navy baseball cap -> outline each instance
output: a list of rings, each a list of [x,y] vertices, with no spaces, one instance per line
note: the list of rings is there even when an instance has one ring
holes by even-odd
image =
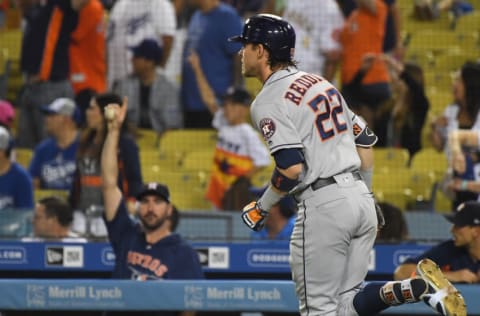
[[[251,101],[251,97],[249,93],[245,89],[237,87],[230,87],[227,91],[223,98],[224,101],[229,101],[243,105],[248,106],[249,106]]]
[[[154,195],[159,197],[163,199],[167,202],[170,203],[170,195],[169,190],[167,186],[160,183],[153,182],[144,184],[142,188],[138,194],[137,193],[136,199],[139,201],[144,197],[148,195]]]
[[[459,205],[453,214],[444,216],[451,222],[456,226],[460,227],[467,226],[480,226],[480,203],[476,201],[468,201]]]
[[[131,51],[132,50],[134,58],[135,57],[139,57],[143,58],[157,62],[162,58],[163,51],[156,40],[154,39],[144,39],[144,40],[137,45],[138,46],[130,47]]]

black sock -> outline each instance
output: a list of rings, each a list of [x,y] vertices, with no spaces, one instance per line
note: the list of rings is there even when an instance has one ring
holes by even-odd
[[[385,283],[383,282],[370,282],[358,293],[354,296],[353,305],[355,309],[359,316],[368,316],[375,315],[381,311],[389,307],[380,297],[380,290]]]
[[[360,316],[374,315],[391,306],[382,299],[381,288],[387,283],[383,282],[371,282],[354,297],[353,304],[355,309]],[[412,288],[413,300],[420,301],[420,296],[426,292],[428,285],[423,279],[418,278],[410,280],[410,284]],[[400,304],[404,303],[405,299],[402,293],[401,286],[401,281],[393,283],[393,291]]]

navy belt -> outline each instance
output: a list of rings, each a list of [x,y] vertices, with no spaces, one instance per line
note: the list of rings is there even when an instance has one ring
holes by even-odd
[[[332,176],[333,177],[325,178],[319,178],[312,183],[311,186],[312,190],[314,190],[314,191],[329,185],[337,183],[334,177]],[[354,171],[356,172],[352,172],[352,173],[354,180],[363,180],[363,179],[359,171]]]

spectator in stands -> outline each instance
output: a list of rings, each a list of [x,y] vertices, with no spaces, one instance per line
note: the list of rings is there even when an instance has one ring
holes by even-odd
[[[444,150],[448,155],[449,151],[449,146],[447,146],[447,139],[449,134],[453,131],[460,129],[469,129],[473,131],[480,131],[480,115],[479,111],[480,105],[480,64],[472,62],[466,62],[462,67],[459,74],[455,80],[453,88],[454,104],[448,105],[441,116],[435,119],[431,125],[432,131],[432,142],[435,148],[440,151]],[[467,162],[465,172],[460,173],[456,172],[453,177],[468,181],[480,180],[480,178],[476,179],[478,172],[473,171],[478,167],[478,159],[476,151],[464,146],[463,151]],[[467,190],[456,191],[453,203],[453,210],[461,203],[465,201],[477,199],[478,194]]]
[[[294,1],[287,1],[283,17],[291,23],[295,30],[296,36],[295,55],[295,59],[303,61],[299,65],[298,69],[319,74],[331,81],[333,80],[341,54],[341,47],[338,36],[344,24],[344,19],[341,11],[335,0],[324,0],[320,6],[316,1],[306,0],[298,0]]]
[[[341,61],[342,65],[341,77],[342,87],[342,93],[352,110],[364,118],[371,129],[375,131],[381,140],[381,134],[375,124],[376,115],[380,106],[391,97],[389,82],[389,75],[383,58],[383,51],[382,47],[384,38],[387,12],[387,7],[382,0],[357,0],[358,8],[353,11],[348,18],[341,33],[340,38],[343,48]],[[364,63],[368,56],[370,64]]]
[[[449,162],[451,168],[458,174],[464,174],[467,168],[468,153],[467,155],[462,151],[462,147],[466,147],[478,150],[480,137],[479,136],[480,130],[476,130],[457,130],[451,131],[448,138],[449,154],[450,159]],[[448,182],[444,184],[450,190],[454,192],[461,192],[465,191],[480,194],[480,177],[477,173],[478,165],[473,169],[476,170],[474,180],[468,180],[458,177],[452,177],[451,179],[447,179]]]
[[[385,34],[383,44],[383,52],[390,55],[398,60],[402,60],[404,55],[405,49],[402,42],[401,33],[402,30],[401,25],[401,14],[399,6],[397,4],[397,0],[383,0],[388,9],[387,19],[385,26]],[[348,18],[352,11],[357,8],[356,0],[337,0],[337,2],[341,8],[345,17]],[[370,9],[373,14],[374,12],[373,6]]]
[[[424,258],[428,258],[436,262],[440,267],[445,275],[451,282],[468,283],[476,283],[480,282],[480,203],[475,201],[468,201],[461,204],[452,215],[445,216],[453,223],[451,231],[453,238],[437,245],[418,256],[414,258],[409,258],[402,263],[394,272],[394,279],[399,280],[410,276],[415,271],[416,263]]]
[[[10,155],[13,148],[13,139],[6,127],[0,126],[0,210],[5,209],[33,209],[33,191],[32,180],[27,170],[26,170],[17,163],[11,161]]]
[[[395,92],[394,106],[386,119],[391,118],[392,141],[388,145],[405,148],[409,151],[411,161],[414,154],[420,150],[422,146],[421,141],[421,134],[430,105],[424,89],[424,83],[423,70],[419,65],[410,62],[404,63],[400,62],[388,55],[383,55],[389,67],[392,77],[392,88]]]
[[[128,97],[129,103],[129,108],[127,120],[137,127],[154,130],[160,135],[168,129],[175,128],[179,128],[183,125],[182,113],[179,102],[179,94],[178,90],[172,83],[168,81],[164,74],[157,72],[156,66],[161,59],[162,53],[162,49],[155,39],[144,39],[140,44],[132,48],[133,55],[132,62],[133,73],[128,76],[117,81],[114,87],[114,91],[120,95],[124,95]]]
[[[7,128],[10,132],[12,129],[15,117],[15,110],[12,105],[11,103],[6,100],[0,100],[0,126]]]
[[[9,7],[9,0],[0,0],[0,29],[2,29],[5,25],[5,19],[6,13]]]
[[[79,140],[76,120],[79,112],[73,100],[66,98],[59,98],[42,109],[45,115],[45,123],[47,134],[51,136],[36,146],[29,168],[29,172],[33,179],[33,184],[36,189],[46,189],[67,190],[71,189],[76,168],[76,157]]]
[[[284,12],[286,5],[286,3],[290,0],[265,0],[264,3],[263,8],[258,12],[268,13],[273,14],[278,16],[282,16]]]
[[[470,1],[462,0],[417,0],[414,5],[414,18],[421,20],[432,20],[436,19],[440,16],[442,12],[451,12],[454,17],[457,18],[461,16],[469,13],[473,11],[473,7]]]
[[[265,0],[220,0],[224,3],[226,3],[230,5],[235,8],[241,17],[247,18],[250,16],[263,11],[261,11],[264,4]]]
[[[229,89],[223,99],[223,107],[218,103],[217,98],[204,73],[197,53],[193,51],[188,59],[195,75],[202,100],[214,117],[211,125],[218,130],[218,140],[214,155],[214,162],[209,184],[207,190],[206,196],[212,203],[215,208],[230,210],[239,210],[249,201],[248,189],[250,185],[250,179],[259,171],[271,163],[268,151],[251,125],[247,123],[251,98],[247,91],[237,88]],[[232,194],[233,198],[225,198]],[[234,199],[233,203],[228,200]]]
[[[104,93],[94,97],[86,113],[86,119],[87,127],[81,132],[77,153],[77,166],[74,181],[70,195],[70,203],[75,211],[74,224],[73,229],[80,233],[84,233],[88,227],[85,226],[88,218],[84,217],[88,210],[94,210],[90,207],[99,208],[103,205],[103,201],[101,189],[102,184],[100,162],[101,150],[107,134],[107,122],[105,118],[104,111],[105,107],[111,103],[121,103],[121,98],[117,95],[113,93]],[[141,188],[142,182],[141,170],[140,165],[138,147],[126,124],[124,124],[122,130],[118,149],[119,171],[120,175],[117,184],[126,198],[129,208],[134,208],[135,198]],[[100,221],[98,236],[106,233],[101,218],[96,218],[93,225],[97,225]]]
[[[227,42],[228,38],[242,32],[242,20],[234,8],[217,0],[195,0],[194,2],[198,9],[191,18],[187,33],[187,37],[184,48],[181,95],[184,109],[184,125],[188,128],[207,128],[211,126],[212,115],[202,98],[190,63],[188,58],[193,50],[197,53],[207,81],[211,87],[217,100],[221,100],[230,86],[237,86],[242,82],[239,51],[241,47],[240,43]]]
[[[18,125],[17,141],[18,147],[34,148],[46,135],[43,122],[43,116],[39,107],[49,104],[59,97],[66,97],[73,98],[73,91],[69,79],[69,50],[70,38],[75,22],[75,12],[71,9],[69,1],[59,1],[19,0],[19,5],[23,13],[25,23],[23,33],[21,52],[21,70],[24,75],[25,81],[19,100],[20,113]]]
[[[379,146],[387,146],[389,142],[388,124],[390,119],[390,111],[389,104],[385,98],[381,104],[374,100],[375,96],[375,92],[371,93],[373,90],[365,86],[362,82],[375,63],[384,59],[384,54],[379,55],[368,53],[362,57],[362,64],[351,81],[347,84],[343,85],[342,89],[347,90],[347,102],[354,102],[361,105],[360,107],[352,106],[357,113],[361,115],[373,115],[369,118],[374,121],[376,128],[375,132],[378,136],[379,140],[377,144]],[[369,107],[368,104],[374,104],[374,107]]]
[[[77,234],[70,230],[73,219],[73,211],[66,201],[61,198],[54,196],[50,196],[41,199],[37,202],[34,210],[33,221],[33,238],[25,238],[21,241],[37,241],[43,239],[54,239],[66,242],[85,242],[85,238],[80,238]]]
[[[142,281],[147,280],[170,279],[203,279],[203,274],[197,253],[181,236],[171,232],[171,223],[167,220],[173,211],[168,188],[164,185],[157,183],[151,183],[145,184],[136,196],[139,203],[138,215],[141,222],[140,226],[136,225],[129,218],[124,196],[118,186],[118,175],[119,163],[117,157],[117,150],[121,133],[121,127],[124,122],[127,111],[127,99],[125,98],[123,104],[111,104],[106,108],[113,113],[108,122],[108,130],[101,157],[102,184],[105,212],[104,217],[108,230],[109,238],[116,256],[116,263],[113,273],[113,278],[132,279]],[[194,315],[194,312],[183,312],[179,313],[163,312],[158,315]]]
[[[405,241],[408,237],[408,230],[405,218],[401,209],[387,202],[380,202],[378,204],[382,211],[385,221],[385,225],[378,230],[376,242],[387,242],[391,243]]]
[[[130,60],[132,55],[129,47],[137,46],[143,39],[152,38],[158,40],[163,49],[163,53],[162,58],[159,63],[160,67],[164,67],[169,57],[173,44],[176,26],[176,17],[173,5],[169,0],[138,0],[134,1],[128,0],[117,0],[110,13],[107,38],[108,62],[108,86],[112,88],[116,80],[124,78],[132,72]]]
[[[296,216],[296,204],[291,196],[286,196],[271,208],[263,229],[257,232],[252,232],[250,237],[254,240],[289,240],[294,227]]]
[[[75,100],[81,111],[80,124],[85,121],[85,112],[89,105],[91,99],[95,94],[105,92],[106,88],[106,69],[105,32],[104,11],[102,3],[98,0],[71,0],[72,8],[78,12],[78,21],[76,26],[71,35],[71,40],[69,48],[70,58],[70,79],[75,95]]]

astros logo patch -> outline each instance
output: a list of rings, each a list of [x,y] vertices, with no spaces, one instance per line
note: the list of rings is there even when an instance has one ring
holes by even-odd
[[[355,136],[359,135],[362,131],[361,127],[356,123],[353,126],[353,130],[354,136]]]
[[[276,129],[275,124],[273,120],[269,118],[265,118],[261,120],[259,125],[263,135],[264,139],[267,140],[273,136],[275,132]]]

